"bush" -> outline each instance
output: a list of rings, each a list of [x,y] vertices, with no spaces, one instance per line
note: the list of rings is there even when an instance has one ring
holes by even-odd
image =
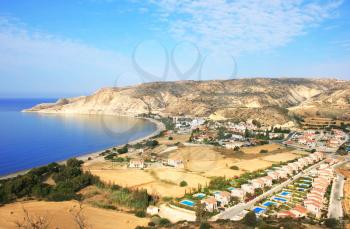
[[[142,218],[146,217],[146,213],[143,211],[137,211],[135,214],[135,216]]]
[[[128,152],[128,148],[125,144],[125,146],[117,150],[118,153],[120,154],[124,154]]]
[[[239,170],[239,167],[237,166],[231,166],[230,169],[235,170]]]
[[[252,212],[248,212],[244,217],[243,220],[244,224],[248,225],[249,226],[255,227],[257,224],[257,218],[255,213],[251,211]]]
[[[169,135],[168,140],[173,140],[173,138],[174,137],[170,136]]]
[[[338,228],[339,223],[337,219],[333,218],[329,218],[325,220],[325,226],[329,227],[327,228],[332,228],[332,229],[334,228]]]
[[[186,181],[181,181],[180,183],[180,187],[184,187],[188,185]]]
[[[170,221],[169,220],[165,218],[161,218],[159,222],[159,223],[160,226],[164,226],[170,224]]]
[[[146,142],[146,146],[149,147],[154,147],[158,145],[160,143],[156,140],[150,140]]]
[[[206,222],[203,222],[201,223],[199,228],[202,229],[210,229],[211,228],[210,224]]]
[[[259,153],[263,154],[268,153],[268,150],[263,149],[259,151],[261,152]]]

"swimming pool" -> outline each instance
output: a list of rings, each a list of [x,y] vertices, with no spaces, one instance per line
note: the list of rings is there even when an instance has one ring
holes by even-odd
[[[206,195],[203,193],[196,193],[198,194],[194,194],[193,197],[200,198],[204,198]]]
[[[235,190],[235,188],[231,187],[227,188],[229,191]]]
[[[298,186],[309,187],[310,185],[311,184],[299,183]]]
[[[275,197],[271,199],[274,199],[272,200],[283,202],[287,202],[287,199],[279,197]]]
[[[179,203],[181,204],[192,207],[195,205],[193,201],[187,200],[183,200]]]
[[[300,180],[303,182],[308,183],[312,183],[312,181],[310,180]]]
[[[282,192],[278,195],[283,196],[288,196],[292,193],[285,191]]]
[[[305,188],[299,188],[296,190],[301,191],[305,191]]]
[[[267,210],[265,209],[267,208],[260,207],[256,207],[252,210],[257,214],[259,214]]]
[[[277,203],[272,201],[267,201],[262,204],[262,205],[266,207],[272,206],[273,205],[277,205]]]

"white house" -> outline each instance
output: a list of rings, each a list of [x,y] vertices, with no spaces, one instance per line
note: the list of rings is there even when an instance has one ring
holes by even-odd
[[[214,193],[214,196],[217,201],[221,203],[220,204],[222,207],[226,205],[230,202],[231,194],[229,192],[223,191],[218,191]]]
[[[241,184],[241,189],[246,193],[248,193],[253,194],[255,191],[255,189],[252,184],[243,184],[242,186]]]
[[[264,186],[270,186],[268,187],[272,186],[272,182],[273,178],[269,176],[264,176],[266,177],[261,177],[261,180],[265,181],[264,182]]]
[[[167,165],[178,168],[181,167],[183,167],[183,161],[179,158],[169,158],[167,161]]]
[[[321,208],[322,208],[321,204],[317,202],[312,200],[307,200],[309,201],[305,201],[304,204],[305,208],[311,213],[314,214],[318,219],[321,215]]]
[[[269,171],[268,173],[267,171],[267,175],[270,177],[274,180],[280,179],[279,178],[279,174],[277,172],[273,171]]]
[[[251,183],[254,188],[255,189],[259,188],[263,188],[265,185],[265,183],[262,179],[258,178],[259,179],[255,179],[251,181]]]
[[[206,210],[210,212],[213,212],[217,210],[218,208],[217,204],[217,200],[212,196],[210,196],[206,198],[200,201],[202,202],[200,203],[204,204]]]
[[[159,212],[159,208],[155,206],[154,206],[150,205],[152,206],[147,207],[146,213],[153,216],[153,215],[157,215]]]
[[[142,159],[131,159],[129,163],[129,167],[132,168],[143,168],[145,167],[144,162],[144,160]]]
[[[243,190],[239,188],[233,188],[229,189],[231,193],[232,198],[233,197],[237,197],[241,199],[245,198],[244,197],[244,193],[245,194],[244,190]]]

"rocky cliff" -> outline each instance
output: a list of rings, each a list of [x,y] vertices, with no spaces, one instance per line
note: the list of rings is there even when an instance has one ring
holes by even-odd
[[[308,114],[336,115],[349,115],[350,93],[350,82],[346,81],[326,79],[304,79],[284,78],[276,79],[255,78],[251,79],[240,79],[221,81],[185,81],[148,83],[130,87],[116,88],[105,88],[98,91],[94,95],[74,98],[61,99],[53,104],[41,104],[26,111],[32,112],[55,113],[98,114],[129,115],[136,115],[149,112],[172,116],[177,115],[208,116],[215,118],[231,118],[244,119],[255,118],[267,124],[282,124],[288,122],[293,113],[300,115]],[[336,107],[336,112],[333,114],[331,110]]]

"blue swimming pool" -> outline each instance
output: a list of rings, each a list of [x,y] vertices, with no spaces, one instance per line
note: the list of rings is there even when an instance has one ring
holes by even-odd
[[[300,183],[297,185],[305,187],[309,187],[310,185],[311,184]]]
[[[279,197],[275,197],[271,199],[274,199],[272,200],[283,202],[287,202],[287,199]]]
[[[299,188],[296,190],[301,191],[305,191],[305,188]]]
[[[206,195],[203,193],[196,193],[198,194],[194,194],[193,197],[200,198],[204,198]]]
[[[312,181],[310,180],[300,180],[303,182],[308,183],[312,183]]]
[[[273,205],[277,205],[277,203],[275,202],[269,201],[267,201],[262,204],[262,205],[266,207],[272,206]]]
[[[256,207],[252,210],[257,214],[259,214],[267,210],[265,209],[267,208],[257,207]]]
[[[231,187],[227,188],[229,191],[235,190],[235,188]]]
[[[282,192],[278,195],[283,196],[288,196],[292,193],[285,191]]]
[[[183,200],[179,202],[181,203],[179,204],[181,204],[192,207],[196,204],[192,201],[188,200]]]

